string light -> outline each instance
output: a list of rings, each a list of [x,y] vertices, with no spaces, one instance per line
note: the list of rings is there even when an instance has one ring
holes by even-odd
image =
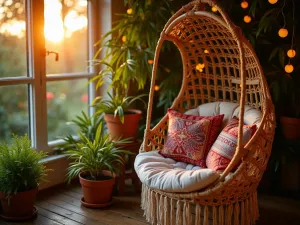
[[[157,85],[155,85],[154,90],[157,91],[161,88]]]
[[[204,51],[205,54],[209,54],[209,52],[206,48]]]
[[[293,49],[291,49],[287,51],[287,56],[290,58],[294,58],[296,55],[296,51]]]
[[[285,17],[284,10],[286,3],[286,1],[284,0],[284,1],[283,5],[281,9],[281,13],[283,18],[284,23],[283,28],[279,29],[278,34],[281,38],[284,38],[288,36],[288,31],[289,30],[285,29],[286,25],[286,21]],[[270,3],[270,0],[269,1]]]
[[[148,64],[152,65],[154,62],[153,60],[149,59],[148,62]]]
[[[126,36],[122,36],[122,42],[124,42],[125,44],[126,40]]]
[[[295,29],[295,5],[294,0],[292,1],[293,5],[293,15],[292,13],[293,21],[292,38],[291,47],[287,52],[287,56],[290,58],[288,63],[285,67],[285,71],[288,73],[292,73],[294,70],[294,68],[292,64],[291,63],[291,58],[294,58],[296,55],[296,51],[292,48],[294,48]],[[284,0],[284,4],[285,6],[285,2]]]
[[[285,72],[290,73],[292,73],[294,69],[294,68],[292,64],[287,64],[285,67]]]
[[[267,1],[271,4],[275,4],[279,1],[277,0],[269,0]]]
[[[249,6],[248,2],[244,1],[241,3],[241,7],[244,9],[248,8],[248,4]]]
[[[214,5],[211,10],[214,12],[217,12],[218,10]]]
[[[288,36],[288,30],[284,28],[282,28],[278,31],[278,35],[282,38],[284,38]]]
[[[130,8],[128,9],[127,10],[127,14],[131,15],[133,11],[133,10],[134,9]]]
[[[205,66],[205,64],[200,63],[196,65],[196,70],[201,71],[199,72],[203,72],[203,70]]]
[[[246,23],[250,23],[251,21],[251,17],[249,15],[245,15],[247,16],[244,16],[244,22]]]

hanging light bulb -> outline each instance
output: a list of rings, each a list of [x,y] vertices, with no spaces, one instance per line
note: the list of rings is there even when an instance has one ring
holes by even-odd
[[[214,5],[211,10],[214,12],[217,12],[218,10]]]
[[[248,2],[244,1],[241,3],[241,7],[244,9],[248,8]]]
[[[269,0],[267,1],[271,4],[275,4],[279,1],[277,0]]]
[[[294,69],[294,68],[292,64],[287,64],[285,67],[285,72],[290,73],[292,73]]]
[[[287,56],[290,58],[294,58],[296,55],[296,51],[293,49],[291,49],[287,51]]]
[[[278,34],[281,38],[284,38],[288,36],[288,30],[284,28],[280,28],[282,29],[279,29]]]
[[[245,15],[247,16],[244,16],[244,22],[246,23],[250,23],[251,21],[251,17],[249,15]]]

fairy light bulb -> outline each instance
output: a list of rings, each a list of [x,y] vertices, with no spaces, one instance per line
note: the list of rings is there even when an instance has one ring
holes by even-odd
[[[155,85],[154,90],[157,91],[161,88],[157,85]]]
[[[205,66],[205,64],[200,63],[196,65],[196,70],[201,71],[199,72],[203,72],[203,70]]]
[[[241,7],[244,9],[248,8],[249,5],[248,2],[244,1],[241,3]]]
[[[291,49],[287,51],[287,56],[290,58],[294,58],[296,55],[296,51],[293,49]]]
[[[271,4],[275,4],[279,1],[277,0],[269,0],[267,1]]]
[[[125,44],[126,40],[126,36],[122,36],[122,42],[124,42]]]
[[[211,10],[214,12],[217,12],[218,10],[214,5]]]
[[[288,36],[288,30],[284,28],[280,28],[282,29],[279,29],[278,34],[281,38],[284,38]]]
[[[292,64],[287,64],[285,67],[285,72],[290,73],[292,73],[294,69],[294,68]]]
[[[130,15],[132,14],[133,10],[134,9],[130,8],[128,9],[127,10],[127,14]]]
[[[149,59],[148,62],[148,64],[152,65],[154,62],[153,60]]]
[[[204,52],[205,54],[209,54],[209,50],[205,49]]]
[[[244,16],[244,22],[246,23],[250,23],[251,21],[251,17],[249,15],[245,15],[247,16]]]

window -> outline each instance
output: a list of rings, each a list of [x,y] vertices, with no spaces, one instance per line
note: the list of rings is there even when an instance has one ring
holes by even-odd
[[[68,122],[82,111],[91,113],[91,108],[87,106],[94,97],[94,87],[87,82],[95,73],[94,68],[88,66],[88,62],[94,57],[93,44],[96,38],[93,28],[96,24],[94,12],[97,0],[0,0],[0,141],[9,141],[12,133],[20,135],[29,133],[34,147],[48,151],[55,143],[68,134],[75,134],[75,129]]]

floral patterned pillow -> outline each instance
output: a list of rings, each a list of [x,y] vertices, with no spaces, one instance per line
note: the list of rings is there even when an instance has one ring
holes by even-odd
[[[216,171],[220,171],[225,170],[228,165],[233,157],[237,146],[238,128],[239,120],[236,116],[229,121],[227,125],[222,131],[215,142],[212,146],[208,154],[206,159],[206,163],[207,167]],[[247,143],[256,131],[256,125],[248,126],[244,124],[243,131],[243,144]]]
[[[168,116],[169,120],[167,137],[163,148],[159,153],[165,157],[170,158],[175,160],[193,164],[204,168],[206,167],[205,160],[207,154],[219,133],[223,118],[224,114],[216,116],[198,116],[188,115],[182,114],[174,110],[168,109]]]

